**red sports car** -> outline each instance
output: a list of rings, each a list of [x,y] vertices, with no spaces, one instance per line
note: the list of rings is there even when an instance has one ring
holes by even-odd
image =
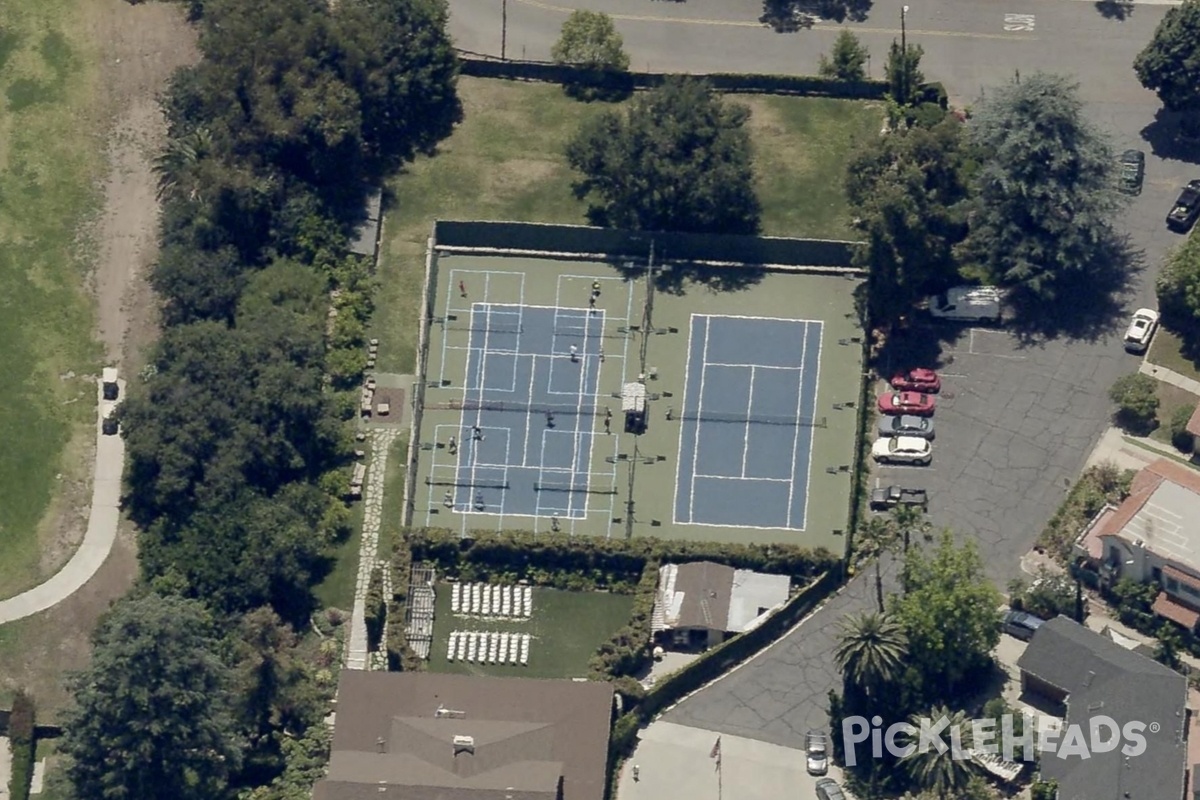
[[[911,391],[902,391],[898,392],[890,392],[880,396],[878,400],[878,409],[881,414],[890,415],[906,414],[920,416],[933,416],[935,409],[935,399],[932,395]]]
[[[940,378],[935,370],[924,368],[917,368],[895,375],[890,382],[892,387],[899,390],[905,390],[932,393],[939,392],[941,385]]]

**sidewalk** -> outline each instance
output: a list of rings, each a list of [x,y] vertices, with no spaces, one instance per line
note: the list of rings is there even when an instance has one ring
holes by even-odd
[[[1153,364],[1143,360],[1139,368],[1139,372],[1150,376],[1156,379],[1182,389],[1192,394],[1200,396],[1200,381],[1192,379],[1164,367]]]

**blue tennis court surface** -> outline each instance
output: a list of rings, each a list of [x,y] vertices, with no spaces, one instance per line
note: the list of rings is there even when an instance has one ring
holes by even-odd
[[[447,500],[457,512],[580,519],[587,515],[590,469],[594,441],[603,420],[594,413],[603,358],[604,310],[474,303],[470,315],[470,339],[462,405],[464,409],[456,434],[459,442],[454,478]],[[612,489],[612,475],[607,484],[599,489]]]
[[[747,317],[693,315],[690,324],[674,514],[676,524],[804,530],[808,503],[808,479],[811,462],[823,322],[816,321]]]

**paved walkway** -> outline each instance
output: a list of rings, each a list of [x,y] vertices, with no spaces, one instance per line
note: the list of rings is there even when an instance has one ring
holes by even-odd
[[[368,669],[367,634],[365,620],[365,598],[372,570],[379,564],[377,556],[386,469],[390,446],[399,433],[397,429],[383,428],[374,430],[370,434],[372,444],[364,491],[365,510],[360,548],[358,573],[348,648],[347,668],[361,670]]]
[[[120,514],[120,496],[125,447],[122,435],[104,435],[101,429],[101,415],[105,406],[98,381],[98,395],[96,433],[97,441],[93,480],[93,494],[87,529],[81,545],[65,566],[46,582],[14,597],[0,601],[0,624],[23,619],[55,606],[73,594],[89,581],[105,561],[115,540]],[[125,381],[118,381],[120,396],[124,397]]]
[[[1169,369],[1143,360],[1139,368],[1139,372],[1150,376],[1156,379],[1182,389],[1190,393],[1200,396],[1200,382]]]

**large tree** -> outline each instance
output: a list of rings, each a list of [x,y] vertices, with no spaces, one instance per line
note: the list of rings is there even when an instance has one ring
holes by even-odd
[[[754,190],[750,139],[744,127],[750,112],[743,106],[726,102],[701,80],[672,78],[656,89],[634,99],[626,112],[609,111],[588,121],[567,146],[567,157],[573,169],[582,174],[573,186],[578,197],[590,199],[589,216],[595,225],[640,230],[751,234],[758,231],[760,207]]]
[[[928,697],[950,699],[963,689],[968,678],[990,664],[992,651],[999,640],[999,614],[1002,598],[985,573],[980,555],[971,542],[957,547],[947,531],[938,546],[928,553],[922,548],[911,548],[905,559],[906,594],[894,597],[890,612],[905,631],[909,644],[908,663],[919,671]]]
[[[847,169],[846,186],[857,228],[866,236],[866,246],[858,251],[857,259],[869,274],[868,311],[873,325],[889,325],[908,313],[920,297],[953,281],[957,273],[953,249],[966,236],[966,204],[971,163],[962,124],[949,118],[930,129],[918,127],[895,130],[880,141],[865,142],[853,156]]]
[[[629,56],[623,51],[623,39],[617,31],[610,16],[602,12],[576,10],[564,21],[559,39],[552,48],[551,55],[556,63],[574,65],[596,70],[624,71],[628,69],[630,62]]]
[[[1157,282],[1157,296],[1163,324],[1183,337],[1186,347],[1194,354],[1200,351],[1200,236],[1192,236],[1169,256]]]
[[[963,752],[972,746],[972,725],[963,711],[950,711],[946,706],[939,706],[909,720],[909,724],[920,729],[922,716],[936,723],[944,718],[949,722],[940,737],[945,749],[934,746],[919,747],[902,761],[913,780],[923,789],[935,795],[940,800],[962,797],[975,773],[973,762],[963,756]],[[956,732],[961,750],[956,752],[951,738]],[[910,744],[918,745],[916,736]]]
[[[980,268],[997,281],[1020,288],[1027,296],[1052,301],[1068,291],[1111,277],[1113,242],[1112,219],[1122,202],[1116,190],[1114,157],[1108,139],[1085,117],[1077,85],[1060,75],[1036,73],[989,91],[978,104],[969,130],[982,159],[975,181],[976,199],[969,236],[962,252],[970,265]]]
[[[1143,86],[1156,92],[1166,109],[1182,113],[1185,131],[1194,137],[1200,136],[1200,0],[1183,0],[1182,4],[1169,9],[1161,20],[1151,41],[1135,59],[1134,68]]]
[[[901,625],[885,615],[865,612],[848,619],[842,625],[834,655],[835,662],[843,674],[845,681],[868,698],[875,697],[902,674],[907,653],[907,639]]]
[[[91,666],[71,680],[75,704],[66,714],[60,750],[70,757],[66,769],[76,797],[103,800],[212,800],[226,796],[229,776],[238,770],[241,759],[231,701],[229,669],[217,657],[218,643],[209,614],[200,602],[151,594],[119,603],[96,630]]]
[[[843,81],[863,81],[866,77],[864,66],[869,57],[868,50],[849,29],[843,29],[835,41],[830,56],[820,55],[819,75]]]

